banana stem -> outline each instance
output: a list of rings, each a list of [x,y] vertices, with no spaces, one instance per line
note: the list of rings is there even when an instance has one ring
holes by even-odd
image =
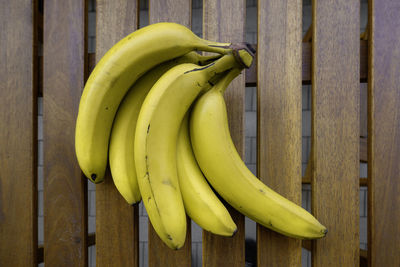
[[[209,80],[216,75],[220,74],[230,69],[235,67],[239,67],[235,57],[234,58],[233,54],[229,54],[223,56],[217,60],[203,67],[197,67],[189,71],[185,72],[185,74],[198,71],[204,71],[206,75],[206,79]]]
[[[208,65],[210,67],[209,71],[212,76],[219,73],[225,72],[225,71],[234,67],[238,67],[238,64],[236,59],[233,54],[227,54],[229,55],[225,55],[219,59]]]
[[[207,69],[207,79],[211,85],[215,81],[219,81],[223,76],[222,80],[226,82],[229,84],[240,72],[243,68],[241,64],[236,57],[232,54],[228,54],[223,56],[219,59],[206,66],[202,68],[193,70],[194,71],[196,70]],[[228,70],[229,74],[225,74]]]
[[[220,91],[223,95],[226,90],[231,82],[235,78],[241,73],[242,69],[240,68],[233,68],[222,78],[216,83],[212,89],[213,90]]]
[[[199,51],[200,50],[207,52],[210,52],[222,54],[224,55],[232,53],[231,43],[225,43],[215,42],[203,39],[202,39],[204,46],[199,47]]]

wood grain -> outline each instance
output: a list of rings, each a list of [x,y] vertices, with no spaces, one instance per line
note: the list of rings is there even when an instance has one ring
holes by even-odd
[[[164,0],[162,1],[149,1],[149,21],[151,24],[161,22],[173,22],[181,24],[191,29],[191,24],[192,16],[191,18],[192,8],[192,1],[188,0]]]
[[[0,266],[37,266],[37,181],[37,90],[36,81],[37,75],[36,70],[37,66],[36,27],[36,1],[16,0],[18,1],[0,1],[0,58],[1,62],[0,67],[0,211]]]
[[[75,154],[75,126],[80,96],[85,82],[87,65],[86,30],[87,10],[85,1],[73,1],[45,1],[45,7],[43,40],[44,38],[43,56],[43,118],[44,124],[43,128],[45,144],[44,149],[44,187],[43,191],[44,211],[44,263],[49,266],[87,266],[88,257],[87,246],[87,181],[82,175]]]
[[[302,135],[302,74],[301,69],[302,61],[302,30],[301,26],[302,14],[302,0],[272,0],[270,1],[258,1],[258,45],[257,49],[258,131],[257,135],[258,139],[258,176],[262,182],[283,196],[300,205],[301,201],[302,171],[301,165]],[[257,224],[257,240],[258,266],[301,266],[301,240],[287,237],[266,228]]]
[[[302,42],[302,84],[311,84],[311,76],[312,54],[312,44],[309,42]],[[368,41],[360,41],[360,83],[366,83],[368,75]],[[246,70],[246,86],[256,86],[257,80],[257,67],[255,63],[250,69]],[[252,45],[255,47],[258,45],[254,44]]]
[[[244,0],[237,1],[225,0],[207,0],[203,2],[203,37],[208,40],[224,42],[243,42],[245,30],[245,18],[246,4]],[[245,252],[244,241],[245,237],[244,226],[244,216],[231,207],[227,207],[237,227],[238,231],[233,238],[220,237],[203,230],[203,265],[208,267],[217,266],[221,267],[225,266],[229,267],[244,266],[245,262]],[[233,141],[239,154],[244,157],[244,103],[245,83],[244,70],[231,84],[226,91],[225,96],[227,107],[229,126]]]
[[[176,251],[172,250],[165,245],[157,235],[149,220],[148,228],[148,232],[149,244],[148,242],[149,267],[167,266],[174,267],[185,267],[191,265],[191,220],[187,219],[187,234],[185,243],[183,247]],[[149,20],[150,24],[161,22],[172,22],[179,23],[189,28],[191,27],[191,15],[192,7],[191,9],[192,0],[164,0],[162,1],[149,1]]]
[[[400,266],[400,247],[399,243],[400,237],[400,154],[400,77],[399,73],[400,65],[400,19],[398,15],[400,11],[400,2],[395,0],[378,1],[372,0],[369,3],[369,18],[370,24],[369,48],[368,113],[368,221],[368,266]]]
[[[313,266],[359,266],[359,133],[360,63],[359,16],[360,4],[359,0],[334,0],[332,1],[313,1],[312,70],[312,177],[312,211],[318,220],[327,227],[328,233],[326,237],[313,242],[312,259]]]
[[[138,205],[131,206],[125,201],[116,188],[114,184],[109,170],[107,170],[104,182],[100,184],[96,185],[96,266],[139,266],[139,225]],[[137,29],[138,25],[138,1],[118,0],[109,1],[105,0],[98,0],[96,8],[96,61],[98,62],[105,53],[116,43],[124,37]]]
[[[187,216],[187,228],[185,244],[181,249],[177,250],[173,250],[168,247],[164,243],[158,236],[156,232],[150,223],[148,227],[149,251],[148,253],[149,257],[148,261],[150,267],[156,267],[160,266],[167,267],[176,267],[183,266],[181,267],[191,266],[191,221]]]
[[[302,78],[303,84],[308,84],[311,82],[312,70],[312,44],[309,42],[303,42],[302,53]],[[359,55],[360,67],[359,66],[360,77],[359,75],[360,82],[365,83],[367,79],[368,73],[368,41],[359,41],[359,49],[360,57]],[[327,70],[328,72],[331,70]]]

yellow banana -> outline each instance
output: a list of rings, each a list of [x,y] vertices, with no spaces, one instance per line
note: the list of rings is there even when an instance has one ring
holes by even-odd
[[[152,69],[137,80],[128,92],[121,103],[115,116],[111,132],[109,148],[109,160],[110,168],[113,180],[116,187],[120,193],[129,204],[133,204],[139,202],[141,198],[137,180],[134,158],[134,139],[137,120],[141,106],[147,94],[156,81],[168,70],[174,66],[184,63],[197,63],[201,65],[211,62],[221,56],[202,56],[195,52],[189,52],[188,54],[173,60],[161,64]]]
[[[233,70],[222,79],[210,90],[199,98],[194,106],[190,120],[190,131],[193,150],[197,161],[205,176],[215,190],[233,207],[248,217],[264,226],[282,234],[292,237],[306,239],[319,238],[324,237],[327,231],[313,216],[301,207],[283,197],[268,187],[255,177],[246,166],[237,152],[230,135],[228,124],[226,107],[223,94],[230,82],[240,70]]]
[[[177,168],[180,187],[184,205],[186,212],[192,220],[205,230],[218,235],[227,236],[232,236],[237,230],[236,224],[233,221],[228,211],[211,189],[201,171],[194,157],[190,141],[189,132],[189,110],[185,116],[182,122],[178,137],[177,146]]]
[[[193,64],[181,64],[167,71],[153,86],[143,102],[139,115],[135,132],[134,155],[139,187],[150,221],[160,238],[172,249],[178,249],[184,245],[186,233],[186,216],[182,199],[177,175],[176,156],[177,138],[181,122],[189,107],[199,94],[210,88],[210,80],[217,75],[237,65],[234,55],[229,54],[208,65],[203,67]]]
[[[103,180],[107,162],[109,139],[112,125],[117,109],[125,94],[138,78],[152,68],[161,63],[183,55],[191,51],[198,50],[224,54],[229,53],[233,50],[227,47],[231,44],[211,42],[200,38],[187,28],[179,24],[163,22],[147,26],[136,31],[122,39],[107,52],[95,67],[86,84],[80,101],[75,134],[75,149],[78,162],[84,174],[93,182],[98,183]]]

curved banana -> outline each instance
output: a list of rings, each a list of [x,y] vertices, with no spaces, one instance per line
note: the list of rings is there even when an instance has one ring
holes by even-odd
[[[184,63],[195,63],[204,65],[222,56],[202,56],[195,52],[189,52],[188,54],[173,60],[161,64],[152,69],[137,80],[128,92],[121,103],[115,116],[111,132],[109,148],[109,160],[110,168],[113,180],[116,187],[120,193],[129,204],[133,204],[139,202],[141,198],[137,180],[134,158],[134,139],[137,120],[141,106],[147,94],[156,81],[168,70],[174,66]]]
[[[237,230],[236,224],[233,221],[228,211],[218,198],[214,193],[205,179],[194,157],[190,141],[189,132],[189,110],[185,116],[182,122],[178,137],[177,146],[177,168],[180,187],[184,205],[186,212],[192,220],[205,230],[218,235],[225,236],[231,236],[235,234]]]
[[[183,55],[191,51],[199,50],[224,54],[231,52],[230,44],[211,42],[200,38],[187,28],[179,24],[163,22],[147,26],[136,31],[122,39],[105,54],[93,70],[86,84],[80,101],[75,133],[75,149],[78,162],[83,172],[92,182],[99,183],[103,180],[107,162],[109,139],[113,120],[118,107],[124,96],[130,87],[139,77],[158,64]]]
[[[134,150],[134,156],[137,172],[138,182],[143,201],[151,222],[156,232],[166,245],[173,249],[178,249],[184,245],[186,233],[186,216],[178,182],[176,160],[176,143],[181,122],[185,114],[198,95],[211,87],[209,81],[217,75],[237,65],[234,55],[229,54],[208,65],[203,67],[193,64],[181,64],[167,71],[153,86],[143,102],[138,118],[135,135]]]
[[[246,166],[237,152],[230,135],[228,124],[226,107],[223,95],[226,88],[240,70],[233,70],[222,79],[210,90],[199,98],[194,106],[190,120],[190,131],[193,150],[197,161],[205,176],[215,190],[231,205],[243,214],[264,226],[282,234],[292,237],[306,239],[319,238],[324,237],[327,231],[313,216],[301,207],[283,197],[262,183]]]

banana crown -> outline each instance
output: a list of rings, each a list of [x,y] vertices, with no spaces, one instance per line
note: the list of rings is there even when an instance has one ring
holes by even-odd
[[[115,44],[100,60],[90,75],[81,96],[75,132],[75,150],[79,165],[86,177],[96,184],[103,181],[108,160],[109,142],[111,130],[115,115],[122,100],[131,86],[144,74],[159,64],[181,56],[193,51],[203,51],[221,54],[232,54],[232,49],[229,43],[218,43],[199,38],[188,28],[176,23],[163,22],[150,25],[133,32]],[[200,63],[212,59],[200,58]]]

